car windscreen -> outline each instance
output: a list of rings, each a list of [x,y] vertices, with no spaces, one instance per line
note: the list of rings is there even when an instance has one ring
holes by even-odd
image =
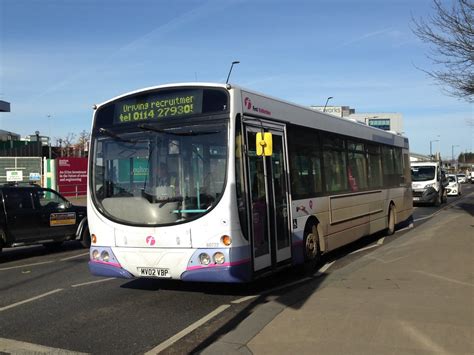
[[[434,180],[435,178],[435,174],[436,170],[434,166],[419,166],[415,167],[411,167],[411,173],[412,181],[427,181]]]

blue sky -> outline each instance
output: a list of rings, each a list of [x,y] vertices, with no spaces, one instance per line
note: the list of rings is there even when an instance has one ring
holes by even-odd
[[[83,130],[90,131],[92,105],[132,90],[166,83],[187,81],[224,82],[232,60],[240,60],[240,64],[234,67],[230,81],[239,85],[303,105],[323,105],[328,96],[335,97],[329,104],[349,106],[359,112],[399,112],[403,114],[405,134],[410,138],[411,150],[418,153],[429,153],[430,140],[440,140],[433,143],[433,149],[450,158],[454,144],[454,153],[474,150],[473,105],[448,96],[421,71],[415,67],[432,68],[426,56],[429,47],[411,33],[411,18],[426,17],[432,13],[432,0],[234,0],[18,0],[0,0],[0,100],[11,102],[12,113],[0,113],[0,128],[24,135],[32,134],[37,130],[56,139],[71,133],[78,135]]]

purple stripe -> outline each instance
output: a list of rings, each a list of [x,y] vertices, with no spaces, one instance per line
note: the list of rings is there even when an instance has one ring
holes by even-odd
[[[187,267],[187,269],[188,271],[193,270],[210,268],[219,267],[227,267],[241,265],[250,262],[250,259],[244,259],[242,260],[233,262],[229,262],[221,264],[210,264],[206,266],[193,266]]]
[[[121,265],[118,263],[106,262],[94,260],[91,260],[91,262],[101,264],[115,267],[120,268],[121,268]]]

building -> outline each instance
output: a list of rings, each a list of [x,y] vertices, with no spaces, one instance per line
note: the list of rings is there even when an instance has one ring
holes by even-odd
[[[0,142],[17,141],[21,140],[20,139],[20,135],[9,131],[3,130],[0,129]]]
[[[398,134],[404,134],[403,125],[403,118],[401,113],[377,112],[379,113],[354,113],[348,117],[353,118],[370,126],[378,128],[384,130],[396,132]]]
[[[0,100],[0,112],[10,112],[10,103],[5,101]]]
[[[392,131],[398,134],[404,134],[403,125],[403,115],[400,113],[379,112],[375,113],[356,113],[356,110],[351,108],[348,106],[310,106],[312,109],[334,115],[338,117],[350,118],[366,124],[383,130]]]
[[[42,146],[48,146],[50,142],[50,137],[46,136],[37,135],[35,134],[31,134],[33,135],[29,135],[22,139],[22,140],[30,142],[37,142],[38,140],[40,141]]]
[[[348,106],[310,106],[310,108],[319,111],[334,115],[338,117],[346,117],[350,115],[356,111]]]

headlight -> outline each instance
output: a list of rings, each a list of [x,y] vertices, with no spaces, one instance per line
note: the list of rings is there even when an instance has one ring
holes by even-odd
[[[102,261],[107,262],[109,261],[110,257],[108,252],[106,251],[102,251],[101,256]]]
[[[203,265],[209,265],[211,260],[210,256],[206,253],[201,253],[199,256],[200,263]]]
[[[99,251],[96,249],[95,248],[92,252],[92,259],[94,260],[98,260],[99,258]]]
[[[425,185],[425,189],[427,189],[431,187],[433,187],[434,189],[435,185],[434,183],[431,184],[427,184]]]
[[[216,252],[213,256],[214,262],[217,264],[223,264],[225,261],[225,257],[223,253],[221,252]]]

